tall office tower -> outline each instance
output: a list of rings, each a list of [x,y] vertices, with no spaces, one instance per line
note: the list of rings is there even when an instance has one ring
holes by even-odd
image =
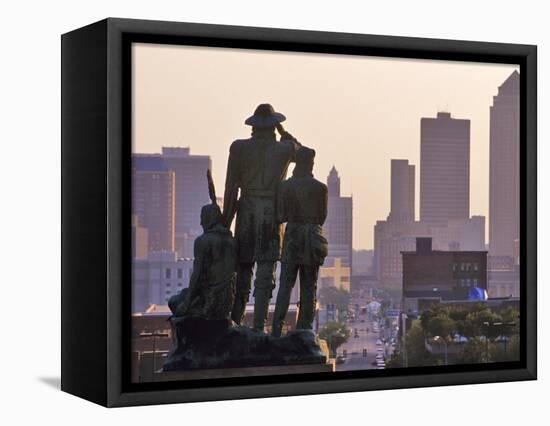
[[[149,251],[174,251],[174,242],[175,184],[175,176],[173,172],[167,169],[158,156],[134,156],[133,163],[132,213],[136,216],[140,226],[147,228],[149,245],[148,246]]]
[[[408,160],[403,160],[391,159],[391,208],[388,220],[394,222],[413,222],[415,215],[415,165],[409,165]]]
[[[519,98],[520,94],[519,75],[515,70],[498,89],[498,93],[493,99],[493,104],[490,108],[490,169],[489,210],[489,255],[514,257],[514,241],[519,239],[519,141],[520,107]]]
[[[390,212],[386,221],[377,221],[374,228],[374,257],[373,262],[375,275],[381,284],[390,286],[401,285],[402,269],[401,251],[411,250],[415,247],[416,237],[429,234],[426,226],[414,221],[415,215],[415,167],[406,160],[391,159],[391,201]]]
[[[421,153],[420,176],[420,221],[430,224],[442,224],[451,219],[469,219],[470,167],[470,121],[465,119],[457,119],[451,118],[451,114],[446,112],[438,112],[437,118],[421,118]]]
[[[202,206],[210,203],[206,174],[207,170],[212,168],[211,157],[204,155],[191,155],[189,147],[163,147],[161,157],[168,168],[174,172],[176,188],[175,207],[175,246],[179,257],[193,257],[193,243],[195,238],[203,232],[200,224],[200,213]],[[218,193],[222,194],[223,188],[217,188]]]
[[[328,258],[340,258],[342,266],[352,268],[352,238],[353,220],[352,216],[353,208],[353,202],[352,197],[342,197],[340,194],[340,179],[334,165],[330,172],[327,180],[328,192],[328,213],[324,228],[325,235],[329,244],[329,249]]]
[[[336,166],[333,166],[329,173],[327,180],[327,185],[329,197],[339,197],[340,195],[340,179],[337,171],[335,167]]]

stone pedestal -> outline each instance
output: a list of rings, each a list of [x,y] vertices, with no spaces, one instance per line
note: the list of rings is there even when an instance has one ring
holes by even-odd
[[[329,367],[329,355],[326,343],[318,338],[312,330],[295,330],[282,337],[276,338],[266,334],[255,332],[247,327],[235,325],[231,320],[206,320],[197,318],[181,317],[171,319],[174,342],[174,346],[167,357],[163,368],[164,372],[201,370],[208,369],[223,370],[230,369],[250,371],[241,375],[258,375],[251,372],[250,367],[275,367],[273,371],[280,369],[281,373],[274,373],[268,369],[263,375],[278,374],[291,374],[290,369],[302,366],[304,370],[317,368],[324,371],[334,367]]]

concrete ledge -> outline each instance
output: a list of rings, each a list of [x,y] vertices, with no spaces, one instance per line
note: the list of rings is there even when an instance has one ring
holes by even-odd
[[[328,363],[322,364],[286,365],[274,366],[253,367],[239,368],[215,369],[185,370],[187,371],[171,371],[165,372],[160,370],[154,374],[152,381],[157,382],[170,381],[193,380],[221,378],[227,378],[276,375],[317,373],[326,372],[335,372],[335,359],[329,359]]]

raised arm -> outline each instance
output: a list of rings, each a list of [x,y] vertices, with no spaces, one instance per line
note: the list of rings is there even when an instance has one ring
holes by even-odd
[[[282,143],[290,145],[292,149],[292,154],[291,161],[295,163],[296,153],[302,145],[294,136],[284,129],[284,128],[280,122],[277,126],[277,130],[281,136],[280,143]]]

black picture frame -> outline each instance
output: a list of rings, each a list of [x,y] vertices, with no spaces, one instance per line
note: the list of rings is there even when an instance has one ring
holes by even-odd
[[[357,391],[526,380],[537,378],[536,348],[537,328],[537,181],[537,46],[525,45],[383,36],[137,20],[110,18],[62,35],[62,375],[61,386],[64,391],[109,407],[136,405]],[[175,382],[130,384],[130,206],[131,110],[130,45],[134,42],[191,45],[408,58],[518,64],[520,68],[520,137],[520,170],[521,200],[520,229],[521,288],[520,293],[521,330],[521,358],[519,362],[278,376]]]

